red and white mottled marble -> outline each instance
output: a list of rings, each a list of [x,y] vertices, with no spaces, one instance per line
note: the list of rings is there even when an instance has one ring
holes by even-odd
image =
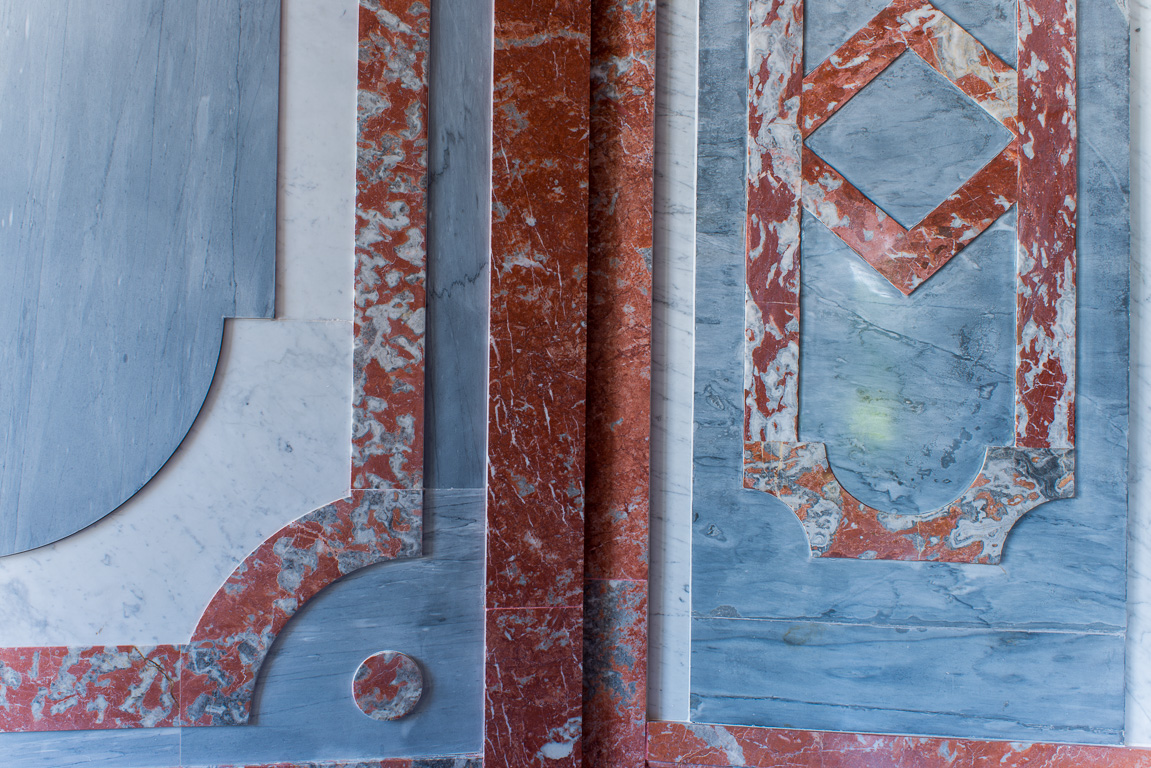
[[[957,253],[998,219],[1015,203],[1019,155],[1018,141],[1013,141],[995,158],[909,231],[904,228],[807,147],[803,148],[803,202],[806,209],[818,218],[878,272],[904,294],[909,294],[941,268]]]
[[[97,646],[89,647],[0,648],[0,731],[9,732],[170,727],[178,724],[179,709],[178,704],[181,649],[175,646]]]
[[[642,765],[646,754],[646,669],[651,366],[656,0],[591,0],[591,73],[588,260],[587,465],[583,723],[582,761],[587,768],[623,768]]]
[[[797,440],[798,406],[800,240],[802,179],[800,157],[802,143],[798,123],[802,78],[803,0],[751,0],[749,7],[749,116],[745,328],[745,440]]]
[[[1026,513],[1047,501],[1074,496],[1074,453],[1070,450],[1029,449],[1008,447],[988,447],[980,473],[956,500],[942,507],[911,515],[876,510],[855,499],[840,485],[831,468],[824,443],[750,443],[745,445],[744,486],[770,493],[785,503],[802,522],[814,557],[999,564],[1006,537],[1016,522]]]
[[[207,607],[184,653],[181,687],[182,724],[196,726],[241,724],[247,722],[256,676],[274,640],[291,617],[318,592],[341,577],[376,562],[419,556],[422,552],[422,491],[364,491],[314,511],[275,533],[241,563]]]
[[[358,140],[356,216],[355,327],[352,462],[352,489],[422,488],[423,472],[427,193],[429,4],[404,0],[360,0]]]
[[[353,697],[359,709],[371,718],[385,721],[400,719],[412,713],[422,697],[424,684],[422,671],[415,660],[403,653],[391,651],[383,651],[372,656],[361,663],[354,676],[352,685]]]
[[[591,13],[587,0],[496,0],[494,10],[491,342],[489,379],[486,699],[485,760],[492,766],[576,766],[580,763],[582,679],[581,664],[584,573],[584,511],[587,339]]]
[[[485,689],[486,724],[485,731],[485,763],[488,767],[555,766],[573,768],[581,764],[582,700],[582,664],[583,612],[581,608],[547,607],[541,608],[491,609],[487,611],[487,635]]]
[[[1076,54],[1076,5],[1074,0],[1019,0],[1020,79],[1019,114],[1021,143],[1018,227],[1016,414],[1016,444],[1025,447],[1071,448],[1075,441],[1076,277],[1077,161]]]
[[[676,766],[680,768],[862,768],[1084,768],[1091,766],[1114,768],[1151,768],[1151,751],[1128,748],[1023,743],[821,732],[679,723],[653,722],[649,724],[649,766]]]
[[[904,294],[910,294],[1012,206],[1017,196],[1019,149],[1016,141],[908,232],[808,148],[803,148],[803,205]],[[922,0],[896,0],[804,79],[801,113],[802,132],[806,138],[909,47],[1013,132],[1017,132],[1017,74],[947,16]]]

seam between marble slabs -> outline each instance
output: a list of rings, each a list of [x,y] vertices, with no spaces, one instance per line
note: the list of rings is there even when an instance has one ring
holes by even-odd
[[[771,618],[761,617],[740,617],[710,616],[693,612],[690,617],[694,621],[713,621],[752,622],[776,624],[814,624],[825,626],[903,630],[962,630],[978,631],[982,633],[1044,635],[1126,637],[1126,627],[1118,627],[1113,631],[1078,629],[1054,629],[1050,628],[1030,629],[1015,627],[1000,627],[993,624],[919,624],[830,621],[816,618],[796,617]]]

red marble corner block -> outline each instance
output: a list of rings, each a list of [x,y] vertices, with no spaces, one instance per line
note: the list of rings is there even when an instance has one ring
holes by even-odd
[[[583,658],[584,691],[583,764],[586,768],[636,768],[643,765],[646,753],[647,620],[648,604],[647,583],[626,581],[591,581],[586,586]]]
[[[487,611],[485,768],[522,768],[533,767],[575,768],[581,764],[581,665],[583,630],[583,612],[581,608],[525,608]]]
[[[352,482],[353,489],[399,488],[420,489],[423,481],[424,358],[426,281],[428,58],[430,27],[429,4],[416,0],[362,0],[360,10],[359,89],[357,159],[354,388],[353,401]]]
[[[1151,768],[1151,751],[1118,747],[1100,747],[854,734],[679,723],[654,722],[649,724],[649,765],[688,768],[877,768],[1085,768],[1089,766],[1113,768]]]
[[[491,327],[489,399],[488,568],[488,607],[582,606],[583,597],[585,405],[587,331],[590,18],[588,3],[581,0],[496,0],[495,9]]]
[[[422,552],[422,491],[367,491],[315,510],[271,536],[235,570],[207,607],[184,654],[181,688],[181,708],[185,725],[199,726],[247,723],[256,678],[270,647],[289,619],[319,591],[345,575],[377,562],[420,556]]]
[[[179,724],[180,648],[173,646],[97,646],[93,647],[45,647],[0,649],[0,732],[47,731],[171,727]]]
[[[1064,0],[1021,0],[1019,10],[1021,68],[1019,102],[1020,132],[1023,149],[1021,156],[1018,231],[1019,244],[1017,294],[1016,445],[1038,448],[1069,448],[1075,444],[1075,425],[1077,158],[1076,76],[1076,26],[1075,3]]]
[[[643,579],[647,577],[652,284],[655,76],[655,3],[651,1],[597,0],[592,3],[592,72],[590,156],[587,400],[586,574],[589,578]]]

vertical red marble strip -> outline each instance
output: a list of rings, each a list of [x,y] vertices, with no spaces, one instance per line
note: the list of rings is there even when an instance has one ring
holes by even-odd
[[[1032,448],[1073,448],[1075,425],[1077,140],[1076,77],[1076,0],[1019,0],[1019,117],[1021,145],[1018,211],[1016,417],[1016,446]]]
[[[588,0],[496,0],[494,9],[493,188],[491,326],[489,398],[486,699],[485,762],[490,766],[577,766],[581,762],[585,410],[588,244],[588,183],[590,48],[590,10]]]
[[[427,69],[430,29],[430,4],[406,0],[360,0],[360,21],[354,359],[352,489],[421,489],[423,484],[423,449],[428,85]]]
[[[749,0],[749,115],[745,321],[745,441],[796,441],[798,425],[800,235],[802,178],[801,173],[802,141],[798,125],[803,78],[803,0]]]
[[[1081,768],[1085,766],[1106,766],[1110,768],[1151,768],[1151,751],[1121,747],[1102,747],[854,734],[661,722],[649,724],[649,765],[725,768],[895,768]]]
[[[646,666],[650,420],[655,74],[655,0],[592,0],[589,207],[587,470],[583,724],[583,765],[592,768],[641,768],[646,758]]]

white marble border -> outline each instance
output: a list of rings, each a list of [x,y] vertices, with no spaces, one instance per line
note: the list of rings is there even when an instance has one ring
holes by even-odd
[[[358,4],[355,0],[283,0],[276,320],[229,320],[215,380],[196,423],[176,454],[142,491],[104,520],[56,544],[0,559],[0,646],[181,643],[188,639],[203,609],[234,567],[272,532],[313,509],[347,495],[349,482]]]
[[[655,217],[652,373],[651,492],[651,571],[648,702],[649,720],[689,720],[691,575],[691,522],[693,403],[695,223],[698,30],[698,0],[659,0],[657,8],[657,80],[655,146]]]

